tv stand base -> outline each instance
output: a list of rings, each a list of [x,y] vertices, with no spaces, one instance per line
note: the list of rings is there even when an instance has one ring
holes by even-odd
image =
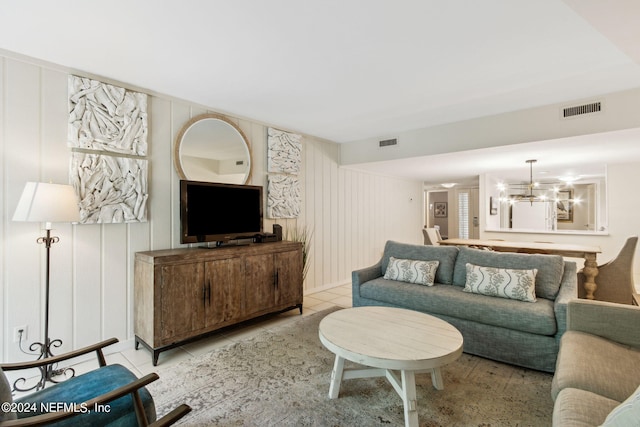
[[[301,316],[303,313],[303,304],[298,304],[295,306],[289,307],[276,312],[260,316],[258,318],[250,319],[231,325],[196,336],[188,338],[178,342],[163,346],[154,348],[137,335],[135,335],[135,350],[139,349],[141,345],[151,353],[153,366],[157,366],[160,353],[186,344],[204,339],[222,331],[231,329],[232,328],[248,324],[252,321],[258,321],[262,319],[266,319],[293,309],[298,308]]]

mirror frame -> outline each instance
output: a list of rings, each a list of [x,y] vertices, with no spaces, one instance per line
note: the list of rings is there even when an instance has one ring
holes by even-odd
[[[174,146],[174,165],[180,179],[189,180],[183,169],[180,154],[180,150],[183,140],[189,129],[197,123],[204,120],[215,119],[219,120],[229,125],[235,129],[243,140],[247,151],[249,166],[249,170],[244,180],[241,184],[244,185],[251,181],[253,162],[251,151],[251,146],[248,139],[245,134],[240,128],[228,118],[220,114],[214,113],[205,113],[193,117],[183,126],[177,136]],[[212,182],[221,182],[219,181],[209,181]]]

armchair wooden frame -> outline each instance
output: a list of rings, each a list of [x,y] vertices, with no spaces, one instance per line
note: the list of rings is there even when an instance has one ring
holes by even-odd
[[[139,393],[139,389],[160,378],[156,373],[151,373],[139,379],[109,392],[89,400],[80,404],[91,410],[98,405],[103,405],[122,397],[131,394],[133,399],[136,416],[139,426],[163,427],[171,425],[192,410],[188,405],[182,404],[161,418],[150,424],[147,419]],[[33,361],[14,363],[0,364],[0,368],[4,371],[12,371],[35,368],[64,361],[84,355],[95,351],[100,368],[106,366],[103,348],[118,342],[117,338],[113,338],[61,355]],[[20,419],[0,422],[0,427],[25,426],[36,426],[47,425],[79,414],[78,412],[66,411],[58,411]]]

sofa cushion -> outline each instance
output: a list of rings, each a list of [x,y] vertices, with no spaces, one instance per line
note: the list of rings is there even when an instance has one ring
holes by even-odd
[[[453,246],[433,246],[409,244],[392,241],[387,241],[384,251],[381,267],[381,277],[386,271],[390,257],[406,259],[427,261],[436,260],[439,264],[436,274],[435,282],[441,284],[452,284],[455,263],[458,252],[458,248]]]
[[[535,287],[535,280],[537,269],[528,270],[508,269],[478,266],[473,264],[467,263],[466,267],[467,271],[467,277],[464,290],[466,292],[530,302],[536,302]]]
[[[367,282],[360,286],[360,297],[431,314],[444,315],[452,317],[529,333],[551,336],[555,335],[557,330],[554,313],[554,305],[552,301],[541,299],[535,304],[525,304],[520,301],[492,297],[464,292],[462,287],[452,286],[440,286],[428,287],[396,281],[388,280],[381,277]]]
[[[459,286],[465,286],[466,280],[466,264],[469,263],[480,266],[515,269],[537,269],[535,292],[538,297],[554,300],[559,290],[563,274],[564,266],[564,259],[558,255],[524,254],[498,252],[482,250],[464,247],[460,247],[459,252],[455,264],[453,278],[453,284]]]
[[[383,277],[390,280],[397,280],[405,282],[429,286],[433,286],[437,269],[440,261],[428,261],[401,259],[390,257],[388,266]]]
[[[628,398],[636,389],[640,383],[640,370],[637,363],[640,359],[640,350],[605,339],[598,336],[582,332],[570,330],[562,336],[559,354],[557,359],[556,370],[552,383],[552,396],[557,396],[560,391],[566,388],[575,388],[589,391],[620,402]]]
[[[622,427],[640,424],[640,386],[633,394],[609,413],[606,418],[604,423],[601,425],[604,427]]]
[[[608,413],[617,406],[619,402],[588,391],[572,388],[566,388],[561,391],[555,400],[553,411],[552,425],[555,427],[585,427],[600,426],[604,421]]]

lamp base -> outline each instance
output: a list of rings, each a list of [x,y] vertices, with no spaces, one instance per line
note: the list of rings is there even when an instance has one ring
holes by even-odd
[[[40,372],[40,378],[32,387],[24,387],[29,380],[24,377],[19,378],[14,382],[12,390],[16,392],[26,392],[34,390],[36,391],[45,388],[47,382],[56,383],[62,382],[53,378],[62,376],[66,379],[75,376],[75,370],[69,367],[56,369],[56,363],[42,365],[38,368]],[[39,353],[30,353],[23,351],[26,354],[30,354],[39,355],[37,360],[44,360],[55,355],[51,351],[51,347],[60,347],[63,341],[59,339],[51,340],[47,338],[45,343],[35,342],[29,346],[29,350],[33,352],[39,351]]]

